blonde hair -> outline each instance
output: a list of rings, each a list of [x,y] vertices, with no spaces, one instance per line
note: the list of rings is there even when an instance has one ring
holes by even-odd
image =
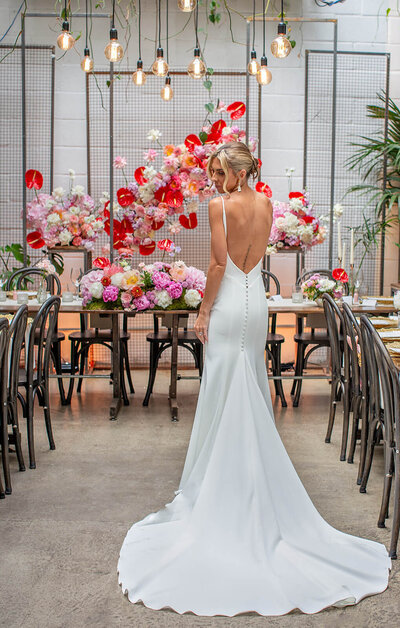
[[[251,175],[253,179],[257,178],[259,173],[259,165],[258,160],[252,154],[247,146],[242,142],[237,142],[233,141],[222,145],[213,153],[211,155],[208,161],[207,170],[208,177],[211,179],[211,164],[216,157],[220,160],[222,168],[225,174],[225,180],[223,186],[224,192],[229,193],[226,187],[226,182],[231,168],[236,175],[242,169],[246,169],[246,179],[248,179]]]

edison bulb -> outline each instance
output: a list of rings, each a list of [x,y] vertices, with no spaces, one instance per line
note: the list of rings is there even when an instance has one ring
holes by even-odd
[[[178,7],[181,11],[185,12],[189,12],[193,11],[196,7],[197,1],[195,0],[178,0]]]
[[[195,79],[199,79],[203,77],[206,73],[206,67],[204,63],[200,57],[200,51],[197,47],[194,52],[194,57],[190,64],[189,64],[187,69],[188,73],[191,77]]]
[[[287,57],[290,53],[292,49],[290,42],[287,38],[284,33],[279,33],[276,38],[272,41],[271,46],[271,51],[274,56],[278,58],[283,58]]]
[[[135,85],[140,86],[145,84],[146,80],[146,73],[140,68],[138,68],[133,74],[132,76],[132,80]]]
[[[124,55],[124,51],[122,45],[118,41],[118,37],[117,30],[113,27],[110,31],[110,41],[105,48],[104,52],[107,59],[111,62],[116,62],[121,61]]]
[[[81,63],[81,67],[83,71],[87,73],[92,71],[93,69],[93,61],[90,56],[90,52],[88,48],[85,48],[84,53],[84,57]]]
[[[169,68],[167,61],[163,57],[163,48],[157,48],[157,56],[152,66],[152,72],[157,76],[162,77],[167,75]]]
[[[171,81],[170,77],[167,77],[165,83],[164,87],[161,90],[161,97],[164,101],[168,101],[172,100],[173,96],[173,91],[171,85]]]
[[[66,51],[70,49],[74,46],[75,42],[74,38],[69,31],[69,23],[64,21],[63,25],[63,29],[61,33],[57,39],[57,44],[61,50]]]
[[[251,58],[249,63],[248,64],[247,68],[250,75],[256,76],[260,68],[260,64],[258,62],[256,58],[256,53],[253,49],[253,51],[251,51]]]
[[[268,67],[267,66],[267,61],[266,57],[262,57],[261,59],[261,63],[260,68],[257,74],[257,80],[260,85],[266,85],[270,83],[272,79],[272,75]]]

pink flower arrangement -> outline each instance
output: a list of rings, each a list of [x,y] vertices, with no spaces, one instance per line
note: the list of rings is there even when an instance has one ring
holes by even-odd
[[[321,223],[321,218],[314,215],[312,206],[310,203],[308,194],[305,190],[304,192],[291,192],[289,195],[289,202],[274,201],[273,206],[273,223],[269,240],[268,253],[274,253],[278,249],[283,248],[302,247],[305,251],[317,244],[322,243],[326,237],[326,227]]]
[[[84,246],[91,251],[100,232],[104,230],[104,223],[95,207],[93,199],[85,193],[83,186],[73,185],[74,173],[70,170],[70,183],[68,193],[61,187],[55,188],[51,195],[37,192],[34,186],[35,196],[27,205],[27,226],[33,230],[27,237],[27,241],[32,248],[40,248],[44,246],[52,247],[59,245]],[[27,177],[27,187],[33,187],[28,184],[29,178]]]
[[[105,309],[120,308],[139,311],[155,309],[197,309],[203,297],[206,281],[205,273],[194,267],[189,267],[181,261],[171,263],[157,262],[150,265],[140,264],[138,269],[132,269],[124,260],[119,264],[111,264],[107,258],[97,258],[94,262],[95,269],[83,276],[80,285],[83,306],[89,309]]]

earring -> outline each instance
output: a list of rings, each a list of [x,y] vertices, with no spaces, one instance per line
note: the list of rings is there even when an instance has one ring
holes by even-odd
[[[240,192],[241,192],[241,183],[239,178],[239,181],[237,191]]]

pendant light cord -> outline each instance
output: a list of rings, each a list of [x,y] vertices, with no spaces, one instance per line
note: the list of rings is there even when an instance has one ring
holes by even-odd
[[[115,26],[115,0],[113,0],[112,15],[112,27],[114,30]]]
[[[85,44],[85,48],[88,48],[88,0],[86,0],[86,6],[85,21],[86,31]]]
[[[158,0],[158,37],[159,41],[158,43],[158,47],[161,48],[161,0]]]
[[[169,33],[168,4],[168,0],[166,0],[166,58],[168,64],[169,62]],[[168,71],[168,75],[169,77],[169,73]]]
[[[198,33],[198,8],[199,4],[197,1],[196,5],[195,14],[195,28],[196,44],[196,48],[199,48]]]
[[[263,54],[264,58],[266,56],[265,53],[265,12],[266,4],[265,0],[263,0]]]
[[[141,0],[138,0],[138,39],[139,57],[139,61],[141,61]]]
[[[252,45],[252,50],[254,50],[255,46],[255,14],[256,4],[256,0],[253,0],[253,24]]]
[[[283,8],[283,0],[281,0],[281,22],[283,22],[284,9]]]

